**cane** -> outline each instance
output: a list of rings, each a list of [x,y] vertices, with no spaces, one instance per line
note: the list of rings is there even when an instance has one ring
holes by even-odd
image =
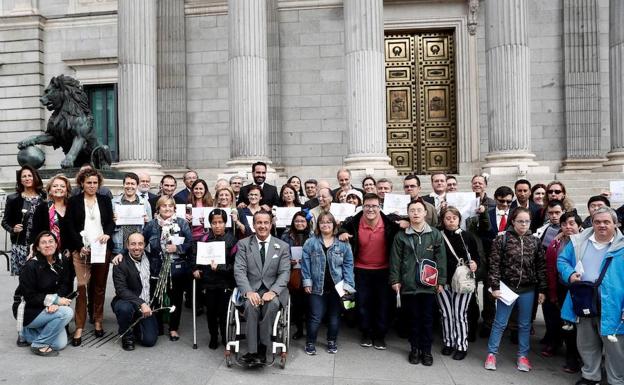
[[[196,279],[193,279],[192,290],[192,297],[193,327],[193,349],[197,349],[196,327]]]

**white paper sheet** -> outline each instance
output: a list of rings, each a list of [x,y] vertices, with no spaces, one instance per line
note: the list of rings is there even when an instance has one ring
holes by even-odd
[[[298,207],[275,207],[276,223],[276,228],[284,228],[291,225],[292,219],[296,213],[302,209]]]
[[[204,213],[205,209],[204,207],[193,207],[192,210],[192,226],[200,226],[201,224],[200,218],[204,218],[205,217]]]
[[[115,211],[116,219],[115,223],[117,226],[126,225],[142,225],[145,223],[144,219],[145,211],[145,207],[142,205],[121,205],[115,204]]]
[[[411,198],[410,195],[402,194],[386,193],[384,198],[383,207],[383,212],[386,214],[395,214],[403,216],[407,216],[407,206],[409,203]]]
[[[184,204],[176,204],[176,216],[179,218],[185,219],[186,209],[186,205]]]
[[[473,192],[451,192],[446,194],[446,198],[447,206],[452,206],[456,208],[460,211],[462,217],[462,221],[459,226],[466,231],[465,223],[467,218],[474,216],[479,205],[479,200]]]
[[[582,263],[583,262],[579,260],[576,265],[575,268],[575,272],[581,275],[581,277],[584,273],[584,268]]]
[[[247,221],[252,232],[253,233],[255,233],[256,232],[254,227],[253,226],[253,216],[246,216]]]
[[[206,207],[208,208],[204,208],[204,227],[206,228],[210,228],[209,215],[215,208],[213,207]],[[231,228],[232,226],[231,209],[229,208],[219,208],[222,210],[226,212],[227,216],[226,228]]]
[[[292,260],[296,260],[298,261],[295,265],[291,265],[293,269],[300,269],[301,267],[300,260],[301,262],[302,258],[303,247],[299,246],[292,246],[290,249],[290,255]]]
[[[335,217],[336,221],[344,221],[348,217],[354,215],[356,206],[348,203],[331,203],[330,213]]]
[[[519,296],[519,295],[512,291],[506,284],[501,281],[500,284],[501,297],[499,299],[508,306],[512,306]],[[491,294],[492,290],[490,287],[489,289],[488,289]]]
[[[221,241],[214,242],[197,242],[197,251],[196,264],[201,265],[211,265],[213,260],[218,264],[226,264],[225,247],[225,242]]]
[[[93,265],[93,263],[106,263],[106,248],[107,244],[103,242],[103,244],[96,240],[90,243],[90,261]]]
[[[616,202],[620,203],[624,203],[624,181],[610,181],[610,188],[611,195],[610,199],[611,203]]]
[[[183,244],[185,239],[183,236],[178,235],[174,235],[170,238],[172,244],[178,246],[176,245],[181,245]]]
[[[336,284],[335,287],[336,290],[340,298],[342,298],[346,293],[344,287],[344,280],[342,280]]]

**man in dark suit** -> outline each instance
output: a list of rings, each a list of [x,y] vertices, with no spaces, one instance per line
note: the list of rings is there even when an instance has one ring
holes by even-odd
[[[238,208],[245,208],[249,203],[247,196],[251,185],[258,185],[262,190],[262,197],[260,204],[264,210],[271,211],[271,207],[278,205],[279,199],[279,195],[276,187],[265,182],[267,169],[267,165],[263,162],[257,162],[252,165],[252,175],[254,182],[241,188],[239,197],[237,202]]]
[[[143,172],[138,174],[139,178],[139,182],[137,194],[141,199],[149,201],[156,197],[157,195],[150,192],[151,186],[151,176],[147,173]]]
[[[135,337],[143,346],[149,347],[154,346],[158,338],[158,323],[149,305],[150,299],[150,269],[149,260],[144,252],[145,244],[143,234],[135,233],[129,236],[127,243],[127,250],[119,264],[113,267],[113,279],[116,295],[113,299],[111,305],[116,316],[120,335],[127,331],[122,337],[122,346],[124,350],[130,351],[134,350]],[[129,326],[140,317],[144,318],[132,330],[128,331]]]
[[[531,213],[531,226],[530,228],[533,233],[542,225],[541,207],[533,202],[530,198],[531,192],[531,183],[525,179],[520,179],[515,182],[514,187],[515,195],[516,199],[512,203],[509,210],[511,214],[516,207],[523,207],[529,209]]]
[[[429,203],[433,205],[436,209],[436,213],[439,215],[442,209],[446,208],[446,195],[447,183],[446,181],[447,177],[445,173],[439,172],[434,172],[431,176],[431,183],[433,191],[428,195],[422,197],[424,201]]]
[[[161,178],[160,185],[159,194],[151,198],[149,201],[152,211],[154,215],[157,213],[156,208],[156,204],[158,200],[161,196],[168,196],[173,198],[176,204],[187,204],[174,196],[175,191],[177,187],[177,181],[175,177],[171,175],[167,174]]]
[[[192,186],[194,182],[198,179],[198,175],[196,171],[190,170],[184,174],[183,179],[184,185],[185,183],[185,188],[180,191],[174,195],[174,199],[176,203],[180,202],[180,204],[186,204],[191,193]]]
[[[343,190],[346,192],[350,190],[355,190],[359,191],[363,194],[365,193],[362,189],[355,187],[351,184],[352,180],[352,176],[351,171],[345,168],[342,168],[338,170],[336,177],[340,187],[336,188],[337,189],[332,190],[332,195],[334,199],[334,202],[338,202],[338,191]]]
[[[242,240],[237,243],[237,252],[234,267],[234,275],[238,289],[241,295],[246,299],[244,303],[244,312],[246,320],[246,333],[248,352],[242,357],[245,362],[251,365],[256,365],[266,362],[266,351],[271,342],[272,327],[281,302],[282,306],[288,303],[288,291],[286,287],[290,277],[290,263],[289,248],[286,243],[270,235],[272,224],[272,216],[268,211],[260,210],[254,214],[253,223],[255,234]],[[258,336],[260,341],[258,345]]]

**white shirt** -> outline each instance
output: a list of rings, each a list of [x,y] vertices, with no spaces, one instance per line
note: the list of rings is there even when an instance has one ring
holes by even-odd
[[[505,211],[497,209],[496,208],[496,212],[497,230],[500,226],[500,224],[503,215],[506,216],[507,224],[509,224],[509,210]]]
[[[609,242],[605,243],[598,242],[595,237],[595,234],[592,234],[589,239],[592,242],[595,249],[600,250],[604,248],[609,246],[613,241],[615,237],[615,236],[612,238],[611,239]],[[616,229],[616,231],[620,231],[618,230]]]
[[[88,207],[86,200],[84,202],[85,215],[84,230],[86,233],[86,238],[91,242],[95,241],[99,237],[104,233],[103,228],[101,222],[101,217],[97,200],[95,202],[92,208]],[[90,245],[84,245],[86,247]]]
[[[262,248],[261,242],[265,242],[264,246],[265,256],[268,255],[267,250],[268,245],[271,239],[271,235],[269,235],[264,241],[260,241],[257,237],[255,237],[256,241],[257,241],[259,250]]]

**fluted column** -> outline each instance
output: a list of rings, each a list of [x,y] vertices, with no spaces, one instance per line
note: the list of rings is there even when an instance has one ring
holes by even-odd
[[[609,13],[610,17],[609,26],[609,68],[610,110],[610,119],[611,149],[607,156],[608,160],[604,165],[613,170],[624,171],[624,26],[622,23],[624,16],[624,2],[619,0],[610,0],[609,5]]]
[[[184,0],[158,1],[158,19],[157,78],[158,88],[157,92],[158,108],[157,118],[158,126],[158,150],[159,160],[165,168],[187,168],[186,82],[186,50]]]
[[[598,7],[597,0],[564,0],[564,51],[565,97],[566,148],[566,158],[563,163],[562,171],[569,171],[590,170],[601,165],[605,161],[601,148],[600,77],[599,33],[598,28]]]
[[[115,167],[123,170],[132,169],[147,169],[153,173],[158,173],[160,168],[157,151],[158,147],[156,78],[157,12],[157,0],[118,0],[118,40],[119,62],[119,88],[118,92],[120,161]]]
[[[530,50],[528,45],[527,22],[528,11],[527,0],[488,0],[484,3],[486,7],[486,52],[489,150],[485,166],[492,174],[507,174],[527,172],[529,167],[537,167],[534,154],[530,153],[531,139],[530,112],[530,81],[529,77],[530,65]]]
[[[229,48],[229,89],[231,145],[229,166],[235,168],[242,168],[246,171],[251,163],[260,160],[270,163],[269,156],[268,92],[267,35],[267,0],[228,0]]]
[[[384,39],[383,0],[344,0],[345,44],[346,55],[345,60],[347,108],[348,153],[344,163],[351,169],[392,169],[389,163],[390,159],[387,155],[384,67]]]

